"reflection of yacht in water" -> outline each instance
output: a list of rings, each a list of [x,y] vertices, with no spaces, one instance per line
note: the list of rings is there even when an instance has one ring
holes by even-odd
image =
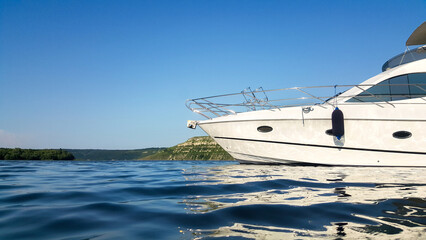
[[[187,196],[182,202],[186,204],[186,209],[192,213],[203,215],[211,221],[213,216],[225,216],[229,218],[219,218],[210,225],[191,228],[193,236],[216,238],[279,239],[338,239],[343,236],[348,239],[424,239],[425,231],[425,203],[426,181],[424,168],[369,168],[335,167],[327,168],[290,166],[285,168],[278,166],[237,165],[233,164],[216,166],[212,165],[200,173],[199,165],[192,171],[186,171],[184,175],[190,189],[196,189],[191,196]]]
[[[187,101],[187,108],[209,119],[201,121],[188,121],[188,127],[194,128],[198,125],[211,136],[240,163],[267,163],[371,166],[426,166],[426,44],[426,22],[415,30],[407,41],[406,46],[420,45],[389,60],[382,67],[383,72],[358,85],[346,85],[294,88],[270,90],[245,90],[240,93],[193,99]],[[279,97],[272,98],[279,93]],[[226,99],[230,103],[223,103]]]

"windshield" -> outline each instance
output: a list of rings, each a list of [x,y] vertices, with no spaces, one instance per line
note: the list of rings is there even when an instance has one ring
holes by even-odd
[[[390,69],[400,65],[419,60],[426,58],[426,45],[421,47],[407,51],[392,58],[383,64],[382,68],[383,72]]]

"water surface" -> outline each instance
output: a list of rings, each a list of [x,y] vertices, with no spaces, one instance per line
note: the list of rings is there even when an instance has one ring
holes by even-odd
[[[235,162],[195,161],[0,161],[0,239],[214,239],[319,239],[353,239],[357,238],[394,239],[416,239],[426,238],[426,168],[318,167],[271,166],[241,165]]]

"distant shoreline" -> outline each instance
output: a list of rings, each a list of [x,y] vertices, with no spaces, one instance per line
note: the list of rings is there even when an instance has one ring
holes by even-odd
[[[51,160],[96,161],[165,161],[163,160],[173,161],[234,161],[233,157],[218,145],[211,137],[204,136],[193,137],[182,143],[172,147],[166,148],[163,147],[126,150],[85,149],[40,149],[36,150],[32,149],[8,148],[0,148],[0,160]]]

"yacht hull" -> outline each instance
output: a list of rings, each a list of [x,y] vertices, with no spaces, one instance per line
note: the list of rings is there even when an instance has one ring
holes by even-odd
[[[381,108],[377,106],[345,106],[342,110],[345,115],[344,125],[345,133],[342,138],[338,139],[330,134],[332,107],[315,107],[308,113],[303,113],[301,107],[276,110],[266,110],[233,115],[199,122],[199,126],[238,161],[242,163],[261,164],[333,165],[354,166],[395,166],[426,167],[426,118],[423,105],[399,106],[386,106]],[[402,131],[406,132],[410,135],[403,138],[396,138],[394,133]],[[271,131],[258,131],[265,127]]]

